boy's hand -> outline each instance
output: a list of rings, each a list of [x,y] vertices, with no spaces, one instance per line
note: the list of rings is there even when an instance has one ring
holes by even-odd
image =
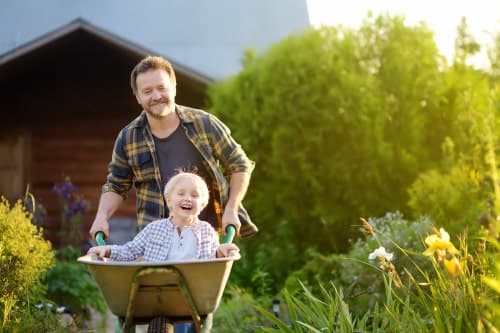
[[[236,255],[240,251],[238,247],[234,244],[230,243],[226,244],[222,244],[217,248],[216,255],[217,258],[227,257]]]
[[[102,260],[102,259],[107,258],[109,257],[111,253],[111,249],[110,246],[96,246],[91,248],[90,248],[87,253],[89,255],[97,255],[98,258]]]

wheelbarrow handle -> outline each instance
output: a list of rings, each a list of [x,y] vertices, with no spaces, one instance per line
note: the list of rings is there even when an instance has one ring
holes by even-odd
[[[226,228],[226,234],[224,238],[223,243],[232,243],[236,233],[236,228],[235,226],[230,224]]]
[[[104,240],[105,235],[103,231],[97,231],[95,235],[96,244],[100,246],[104,246],[106,244]]]

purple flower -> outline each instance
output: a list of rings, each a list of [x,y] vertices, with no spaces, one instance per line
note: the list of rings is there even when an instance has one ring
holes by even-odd
[[[78,195],[78,187],[74,185],[71,181],[69,177],[65,177],[64,182],[56,183],[53,188],[53,192],[57,194],[60,199],[62,207],[62,214],[66,221],[72,221],[73,218],[79,214],[82,214],[86,212],[88,208],[88,202]]]
[[[87,209],[87,202],[79,197],[78,196],[75,200],[70,202],[66,211],[66,214],[67,220],[71,220],[73,217],[79,213],[85,213]]]
[[[73,193],[78,191],[78,188],[70,181],[69,177],[66,177],[65,181],[60,183],[55,184],[54,188],[53,186],[53,191],[60,197],[64,199],[70,199]]]

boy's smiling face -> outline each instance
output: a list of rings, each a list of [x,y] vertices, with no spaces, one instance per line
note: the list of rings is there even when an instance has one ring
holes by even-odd
[[[196,218],[207,203],[207,198],[204,197],[201,187],[203,185],[190,178],[186,178],[178,181],[173,188],[167,197],[166,202],[170,212],[170,215],[177,219],[184,221],[191,222]]]

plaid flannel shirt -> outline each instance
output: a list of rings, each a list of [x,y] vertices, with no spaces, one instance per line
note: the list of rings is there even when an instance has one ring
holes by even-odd
[[[111,245],[111,252],[110,259],[118,261],[132,261],[143,255],[143,261],[165,261],[167,259],[176,229],[176,226],[167,219],[162,219],[149,224],[138,234],[130,241],[123,245]],[[189,226],[193,231],[198,242],[197,251],[197,257],[191,259],[211,259],[216,258],[216,251],[219,244],[218,234],[208,222],[197,220]]]
[[[159,165],[156,155],[154,140],[149,127],[145,110],[140,115],[120,131],[115,142],[112,158],[108,168],[107,182],[103,185],[102,192],[112,191],[120,195],[125,199],[133,184],[137,192],[136,208],[138,225],[151,222],[166,217],[161,185],[161,177]],[[218,118],[202,110],[176,105],[176,110],[187,137],[199,151],[204,160],[204,165],[211,175],[212,183],[208,184],[215,196],[213,201],[220,232],[223,208],[228,201],[229,183],[225,177],[238,172],[252,173],[255,163],[249,159],[241,147],[230,135],[230,131]],[[244,208],[240,205],[239,216],[241,223],[240,236],[245,237],[250,236],[258,231]]]

